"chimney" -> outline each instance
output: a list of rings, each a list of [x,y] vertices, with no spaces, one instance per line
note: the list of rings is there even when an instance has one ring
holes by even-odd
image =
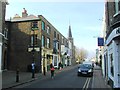
[[[27,10],[24,8],[23,7],[22,17],[27,17],[28,13],[27,15]]]

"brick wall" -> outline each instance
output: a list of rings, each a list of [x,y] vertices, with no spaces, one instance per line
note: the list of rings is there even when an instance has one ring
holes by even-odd
[[[24,22],[12,22],[10,32],[10,41],[9,45],[10,43],[10,48],[9,52],[10,56],[9,64],[10,68],[8,69],[15,70],[16,70],[16,67],[19,66],[20,70],[23,71],[27,71],[27,66],[31,64],[33,60],[33,56],[32,52],[28,52],[28,47],[30,44],[30,35],[31,25],[31,21],[28,21]],[[40,52],[35,52],[35,57],[34,55],[36,65],[40,65],[39,66],[41,65],[40,58]]]

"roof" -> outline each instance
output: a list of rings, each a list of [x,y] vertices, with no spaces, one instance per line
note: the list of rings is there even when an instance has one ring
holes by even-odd
[[[26,17],[16,17],[10,20],[12,22],[13,22],[26,21],[36,20],[40,20],[41,19],[33,15],[30,15]]]

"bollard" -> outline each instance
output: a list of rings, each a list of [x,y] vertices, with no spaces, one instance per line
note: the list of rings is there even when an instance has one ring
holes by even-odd
[[[16,82],[19,82],[19,69],[17,67],[16,74]]]

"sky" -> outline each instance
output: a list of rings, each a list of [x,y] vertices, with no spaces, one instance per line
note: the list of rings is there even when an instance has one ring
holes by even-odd
[[[83,48],[87,50],[89,54],[89,57],[93,57],[95,54],[95,50],[98,48],[97,43],[97,38],[98,36],[99,38],[102,27],[102,21],[104,10],[104,2],[101,0],[102,1],[90,0],[78,0],[80,1],[74,0],[75,1],[71,0],[43,0],[45,1],[39,0],[8,0],[9,5],[7,5],[6,12],[6,19],[9,19],[10,17],[14,17],[15,14],[19,14],[21,17],[22,13],[24,7],[27,11],[29,16],[31,14],[32,14],[36,16],[39,15],[43,15],[58,31],[67,38],[68,37],[68,33],[69,25],[71,25],[72,36],[74,39],[74,45],[79,48]]]

